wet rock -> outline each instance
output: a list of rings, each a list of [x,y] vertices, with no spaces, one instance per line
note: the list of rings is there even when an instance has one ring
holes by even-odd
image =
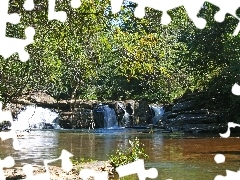
[[[225,133],[227,129],[227,127],[226,123],[218,124],[219,123],[214,123],[212,124],[185,124],[182,128],[183,131],[187,133]]]
[[[217,121],[217,115],[209,115],[193,114],[180,114],[182,115],[178,115],[175,119],[175,121],[178,121],[178,123],[184,124],[186,123],[197,124],[204,123],[202,124],[207,123],[205,124],[216,123]]]
[[[197,110],[185,111],[181,113],[188,114],[201,114],[205,115],[209,114],[209,110],[207,109],[199,109],[201,110]]]
[[[189,92],[182,96],[182,97],[175,100],[173,105],[168,110],[161,119],[161,124],[159,123],[163,128],[173,130],[180,130],[186,132],[214,132],[226,129],[226,124],[223,117],[226,117],[222,114],[226,114],[225,110],[216,109],[216,107],[221,107],[220,105],[216,106],[217,102],[212,103],[212,98],[209,98],[209,95],[204,92],[194,93]]]
[[[72,129],[73,128],[72,124],[70,120],[66,119],[67,120],[60,120],[59,123],[60,127],[66,129]]]
[[[168,119],[175,118],[180,114],[178,113],[173,113],[172,111],[168,111],[167,113],[166,111],[161,119],[163,120],[166,119],[167,120]]]
[[[137,120],[135,121],[137,121],[139,125],[144,125],[148,124],[149,121],[150,123],[153,115],[152,114],[151,108],[150,110],[149,105],[150,104],[146,101],[140,101],[139,103],[138,101],[137,110],[135,107],[135,117]]]
[[[177,112],[189,110],[192,110],[192,108],[195,102],[193,101],[185,101],[183,102],[179,102],[173,105],[172,110],[172,112]]]

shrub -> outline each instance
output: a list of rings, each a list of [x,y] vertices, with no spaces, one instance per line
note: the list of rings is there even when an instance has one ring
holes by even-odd
[[[144,144],[140,144],[139,139],[136,137],[133,142],[129,140],[130,147],[124,150],[125,149],[117,149],[114,155],[110,155],[110,162],[113,167],[116,168],[122,165],[126,165],[127,164],[135,161],[138,159],[145,159],[149,157],[147,156],[149,155],[145,154],[143,147],[140,146],[144,146]]]

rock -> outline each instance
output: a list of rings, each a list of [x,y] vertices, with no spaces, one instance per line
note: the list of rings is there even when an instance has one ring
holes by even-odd
[[[200,114],[205,115],[209,114],[209,110],[207,109],[202,109],[198,110],[194,110],[186,111],[182,112],[182,114]]]
[[[162,116],[168,119],[175,118],[180,114],[178,113],[174,113],[170,111],[168,112],[167,112]]]
[[[23,104],[53,104],[57,102],[53,97],[44,92],[33,92],[31,93],[26,95],[22,95],[22,97],[17,98],[19,99],[13,100],[14,103]]]
[[[139,123],[139,125],[145,125],[149,123],[150,121],[151,123],[152,116],[152,112],[150,108],[149,109],[149,105],[148,102],[144,101],[140,101],[136,107],[139,107],[136,109],[135,107],[135,118],[137,118]]]
[[[186,132],[218,132],[222,130],[226,129],[226,124],[223,123],[225,118],[223,118],[227,111],[224,111],[221,106],[216,103],[218,102],[212,102],[213,98],[209,98],[208,93],[204,92],[200,92],[190,93],[190,91],[185,93],[182,97],[175,100],[172,108],[168,110],[161,119],[161,123],[159,123],[159,127],[166,129],[175,130],[180,130]],[[217,109],[217,107],[222,109]]]
[[[180,114],[182,115],[178,115],[175,119],[175,121],[176,121],[181,124],[188,123],[194,124],[207,123],[205,124],[216,123],[217,121],[217,116],[213,115],[209,115],[193,114]]]
[[[72,170],[70,172],[66,172],[62,170],[62,168],[55,166],[48,166],[50,174],[50,180],[60,180],[58,179],[65,180],[79,180],[79,173],[81,169],[86,168],[94,170],[100,172],[104,171],[109,173],[110,177],[113,171],[113,168],[108,161],[93,161],[95,162],[83,163],[78,165],[74,165]],[[5,177],[6,175],[6,180],[15,180],[22,179],[26,178],[26,176],[23,172],[22,168],[18,167],[14,167],[16,168],[6,169],[4,169]],[[33,169],[33,174],[36,175],[45,173],[45,168],[42,166],[34,166]],[[94,178],[90,178],[88,179],[92,179]]]
[[[69,105],[68,101],[64,100],[60,101],[57,102],[52,104],[52,107],[57,109],[60,108],[62,110],[70,110],[70,103]]]
[[[225,123],[220,124],[216,123],[212,123],[214,124],[185,124],[182,128],[183,131],[187,133],[222,133],[226,132],[227,128],[227,124]]]
[[[211,124],[221,123],[225,122],[230,113],[229,109],[223,108],[224,100],[223,103],[217,103],[216,98],[211,98],[207,93],[201,92],[200,93],[187,91],[182,97],[175,100],[173,104],[164,105],[165,110],[165,114],[163,115],[158,123],[159,127],[167,129],[171,129],[171,127],[181,129],[188,132],[187,128],[189,127],[189,131],[191,131],[190,124],[194,127],[197,123],[198,127],[200,124],[209,126]],[[55,109],[60,115],[60,123],[61,127],[69,129],[76,128],[93,128],[93,110],[100,102],[96,101],[70,100],[65,100],[57,101],[49,95],[43,92],[35,92],[23,95],[22,97],[10,104],[6,106],[8,110],[12,110],[13,114],[15,118],[18,111],[19,112],[23,107],[27,105],[34,104],[40,107],[47,108]],[[118,102],[122,104],[125,109],[126,104],[130,103],[133,110],[133,125],[144,126],[151,123],[154,114],[149,107],[149,102],[143,101],[126,100],[124,101],[116,101],[102,102],[112,108],[117,112],[117,116],[118,120],[122,120],[124,116],[124,112],[119,114],[117,110],[118,106],[117,105]]]
[[[53,97],[44,92],[33,92],[35,93],[31,93],[30,96],[31,102],[38,103],[43,103],[52,104],[57,102]]]
[[[68,119],[64,119],[66,120],[60,120],[59,123],[60,127],[66,129],[72,129],[73,127],[71,121]]]
[[[172,109],[172,112],[177,112],[189,110],[192,110],[193,104],[194,106],[194,101],[183,101],[185,102],[175,103],[177,104],[173,105]]]

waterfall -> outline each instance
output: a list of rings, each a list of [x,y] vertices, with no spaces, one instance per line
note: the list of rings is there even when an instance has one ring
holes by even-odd
[[[18,114],[16,119],[14,121],[12,127],[13,128],[17,130],[36,129],[60,129],[60,126],[58,125],[59,115],[55,112],[54,112],[47,108],[38,107],[31,105],[27,106],[26,107],[26,108]]]
[[[111,108],[107,105],[105,105],[99,104],[95,110],[93,111],[94,117],[94,121],[96,125],[96,128],[103,128],[107,129],[111,128],[118,127],[118,124],[116,114],[113,108]]]
[[[102,108],[104,108],[104,128],[109,128],[116,127],[118,126],[117,117],[116,119],[116,114],[113,108],[109,108],[109,107],[110,106],[106,105]]]
[[[124,114],[122,119],[121,122],[125,128],[127,126],[130,124],[130,120],[129,116],[130,116],[127,112],[123,104],[123,103],[118,102],[118,104],[117,102],[119,109],[120,107],[123,112],[124,110]]]
[[[148,106],[154,111],[154,115],[152,119],[152,123],[155,125],[160,119],[163,115],[165,111],[164,112],[164,107],[160,106],[162,107],[156,106]]]

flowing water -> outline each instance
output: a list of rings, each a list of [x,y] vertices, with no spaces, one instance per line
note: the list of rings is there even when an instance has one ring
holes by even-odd
[[[149,159],[145,161],[146,168],[156,167],[158,170],[159,175],[157,179],[162,180],[168,179],[179,180],[190,180],[214,179],[215,176],[219,174],[225,175],[226,169],[234,171],[238,170],[240,166],[240,141],[239,137],[233,137],[225,139],[221,138],[218,134],[208,134],[203,135],[191,134],[171,133],[167,134],[158,132],[152,134],[146,133],[142,133],[142,131],[134,129],[125,129],[103,130],[93,130],[89,133],[82,130],[52,130],[32,131],[19,138],[19,142],[23,149],[19,151],[15,151],[12,147],[12,140],[10,139],[4,141],[0,141],[0,157],[1,159],[9,155],[13,156],[16,162],[16,166],[22,166],[27,163],[42,165],[43,159],[57,158],[61,154],[61,150],[64,149],[74,154],[75,158],[88,158],[96,160],[107,160],[109,154],[112,154],[116,148],[123,148],[128,146],[128,139],[132,140],[136,137],[140,138],[140,142],[145,144],[145,152],[149,155]],[[215,163],[214,156],[218,153],[224,154],[226,157],[226,162],[221,164]]]
[[[26,105],[25,109],[18,114],[11,128],[12,128],[16,130],[36,129],[40,129],[45,128],[46,124],[50,125],[55,129],[60,129],[60,127],[58,124],[59,117],[58,113],[55,112],[47,108],[38,107],[31,105],[27,106]]]
[[[109,129],[83,130],[63,130],[58,127],[58,114],[48,109],[30,106],[27,106],[25,110],[20,113],[13,125],[14,129],[20,130],[20,134],[24,133],[23,136],[17,137],[22,148],[20,151],[15,151],[12,146],[12,139],[0,141],[0,159],[10,155],[15,158],[16,166],[22,166],[27,163],[38,165],[43,165],[43,160],[58,158],[63,148],[72,153],[75,158],[79,158],[99,160],[108,160],[108,155],[113,154],[117,148],[125,148],[129,146],[129,140],[133,140],[137,136],[141,143],[145,144],[144,148],[149,157],[145,162],[146,169],[153,167],[157,168],[159,175],[157,179],[162,180],[170,179],[177,180],[192,180],[213,179],[217,174],[226,175],[226,169],[234,171],[238,170],[240,166],[240,137],[233,137],[225,139],[221,138],[218,134],[203,134],[161,133],[159,130],[154,133],[146,133],[147,129],[114,128],[117,122],[113,112],[110,108],[105,107],[104,120],[107,120],[103,126],[113,127]],[[214,156],[219,153],[225,155],[226,162],[218,165],[214,160]],[[164,112],[163,108],[153,108],[155,115],[154,123]],[[21,130],[26,129],[41,129],[47,124],[56,129],[48,130],[33,130],[28,133]],[[61,161],[52,165],[60,166]]]
[[[157,123],[159,120],[163,115],[165,111],[164,112],[164,107],[162,106],[163,107],[154,106],[150,106],[151,108],[154,112],[155,116],[152,118],[152,122],[153,124],[157,124]]]

